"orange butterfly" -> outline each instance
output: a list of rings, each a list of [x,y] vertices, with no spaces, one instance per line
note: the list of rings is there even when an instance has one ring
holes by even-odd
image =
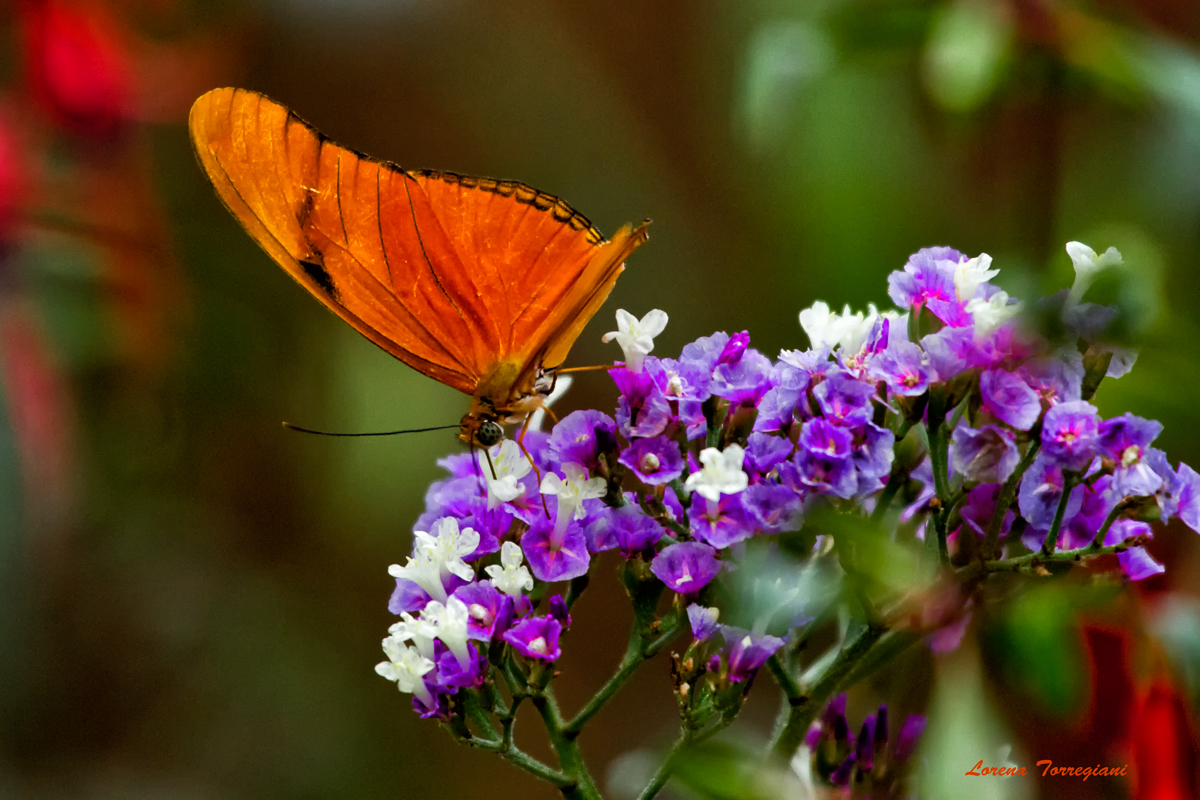
[[[504,438],[502,425],[520,422],[542,405],[571,346],[610,293],[628,255],[647,239],[645,226],[623,226],[609,242],[566,202],[520,183],[427,170],[408,170],[337,145],[283,106],[251,91],[224,87],[201,96],[191,108],[188,127],[200,161],[222,200],[262,248],[322,303],[382,349],[426,375],[473,396],[457,435],[468,444],[489,447]]]

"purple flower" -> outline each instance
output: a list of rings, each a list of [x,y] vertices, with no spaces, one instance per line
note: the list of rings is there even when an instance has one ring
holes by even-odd
[[[662,436],[636,440],[620,454],[619,461],[633,471],[641,482],[648,485],[659,485],[667,483],[677,478],[682,474],[684,462],[678,446],[674,441]]]
[[[918,715],[909,715],[902,725],[893,748],[893,762],[899,764],[908,760],[915,751],[926,726],[926,718]]]
[[[1040,453],[1022,478],[1018,494],[1018,504],[1021,514],[1031,527],[1043,531],[1049,531],[1063,492],[1063,478],[1062,469],[1048,460],[1044,454]],[[1076,486],[1072,491],[1065,512],[1064,520],[1078,513],[1082,502],[1082,486]]]
[[[422,697],[414,693],[412,704],[414,711],[423,719],[438,719],[446,722],[450,719],[447,696],[443,694],[433,694],[428,696],[433,705],[427,705]],[[431,690],[436,691],[436,684]],[[427,680],[426,687],[431,686]]]
[[[654,545],[662,538],[664,531],[658,522],[644,514],[634,505],[627,505],[611,510],[609,516],[609,522],[615,543],[624,558],[631,558],[640,553],[651,551]]]
[[[697,367],[704,373],[711,376],[723,352],[731,337],[726,332],[717,332],[710,336],[700,338],[682,348],[680,362],[690,364]]]
[[[413,581],[402,578],[396,578],[396,587],[389,600],[388,609],[392,614],[399,615],[405,612],[413,613],[421,610],[431,601],[430,596]],[[461,582],[457,577],[452,575],[451,577]]]
[[[500,551],[500,541],[510,530],[516,518],[508,504],[502,504],[489,510],[486,496],[475,496],[466,506],[468,513],[460,521],[460,528],[471,528],[479,534],[480,542],[477,548],[470,554],[462,557],[464,561],[475,561],[485,556]]]
[[[736,364],[740,360],[747,349],[750,339],[748,331],[743,331],[730,337],[718,357],[717,361],[717,365],[726,364]]]
[[[554,595],[550,597],[548,604],[550,616],[557,620],[564,629],[570,626],[572,621],[565,599],[560,595]]]
[[[425,510],[415,523],[414,530],[430,530],[436,521],[447,516],[461,519],[469,515],[476,499],[487,494],[486,485],[481,475],[457,477],[435,482],[429,486],[425,496]]]
[[[989,360],[977,344],[971,326],[961,328],[944,328],[936,333],[921,338],[921,345],[929,359],[930,364],[939,381],[948,381],[969,369],[987,364]]]
[[[868,715],[865,719],[857,741],[857,747],[855,755],[856,765],[864,772],[870,772],[874,767],[875,743],[875,728],[876,720],[874,715]]]
[[[796,370],[806,377],[807,384],[811,384],[818,379],[823,377],[835,365],[829,361],[830,350],[827,346],[802,351],[796,350],[784,350],[779,353],[780,368],[786,367]]]
[[[733,682],[741,682],[753,677],[756,671],[778,650],[785,644],[783,639],[768,635],[755,635],[744,629],[731,626],[720,625],[719,629],[725,643],[722,651],[726,661],[728,678]]]
[[[1067,470],[1084,471],[1095,457],[1097,445],[1100,420],[1097,409],[1090,403],[1080,400],[1059,403],[1048,410],[1045,415],[1041,437],[1042,449],[1048,460]]]
[[[853,496],[857,490],[858,484],[852,457],[853,436],[846,429],[838,427],[823,419],[817,418],[804,423],[798,443],[799,451],[792,461],[780,466],[781,477],[797,491],[825,493],[846,498]]]
[[[832,785],[836,787],[848,787],[856,761],[855,756],[851,755],[830,775],[829,780]]]
[[[1146,551],[1143,546],[1129,548],[1118,555],[1118,561],[1122,569],[1132,581],[1142,580],[1165,571],[1165,567],[1154,560]],[[1150,536],[1151,530],[1147,523],[1126,519],[1118,519],[1110,529],[1104,540],[1104,545],[1109,546],[1115,545],[1135,536]]]
[[[1145,459],[1149,445],[1161,433],[1162,427],[1161,423],[1139,417],[1127,412],[1123,416],[1100,422],[1099,433],[1099,449],[1101,454],[1115,461],[1116,465],[1113,475],[1112,491],[1119,496],[1145,496],[1155,494],[1162,485],[1163,479],[1151,467]]]
[[[482,473],[479,463],[475,455],[471,453],[457,453],[438,459],[436,463],[450,474],[451,478],[459,478],[480,477]]]
[[[715,548],[723,549],[754,534],[755,522],[752,516],[747,514],[743,504],[744,491],[733,495],[723,494],[717,502],[710,502],[698,492],[693,492],[689,512],[689,530],[694,538]]]
[[[978,485],[968,493],[966,501],[960,508],[960,513],[965,524],[978,538],[983,539],[986,535],[995,511],[995,506],[1002,487],[997,483]],[[1007,511],[1002,524],[1001,535],[1007,535],[1014,518],[1012,511]],[[960,530],[959,536],[964,535]]]
[[[506,631],[502,638],[516,650],[528,658],[545,662],[553,662],[561,656],[559,641],[562,627],[559,621],[550,616],[533,616],[519,621]]]
[[[790,440],[782,437],[756,432],[749,435],[745,452],[744,467],[748,473],[766,475],[776,466],[790,456],[794,446]]]
[[[882,480],[889,474],[894,456],[895,435],[891,430],[869,423],[854,430],[852,457],[859,481],[858,491],[862,493],[870,493],[882,487]]]
[[[664,358],[648,363],[646,368],[652,380],[664,397],[671,401],[703,401],[710,396],[709,386],[712,373],[693,363]]]
[[[753,430],[757,432],[766,432],[787,431],[796,417],[797,412],[802,403],[806,403],[806,392],[810,382],[810,373],[785,363],[776,364],[772,388],[768,390],[759,403]],[[807,416],[801,407],[801,417]]]
[[[548,582],[571,579],[587,573],[590,562],[590,557],[585,536],[577,524],[569,523],[561,532],[557,532],[554,525],[543,516],[535,517],[529,530],[522,535],[520,544],[534,576],[540,580]]]
[[[654,382],[649,366],[655,362],[654,357],[647,357],[643,371],[638,373],[622,368],[608,371],[620,391],[615,421],[626,438],[631,439],[640,436],[654,436],[662,432],[672,419],[670,407]]]
[[[1180,463],[1173,486],[1173,499],[1176,509],[1175,513],[1183,522],[1195,531],[1200,532],[1200,475],[1186,464]]]
[[[460,664],[454,653],[442,646],[440,642],[435,642],[435,648],[438,654],[435,659],[436,670],[426,676],[426,683],[429,687],[431,677],[434,685],[430,687],[432,691],[452,694],[460,688],[482,685],[486,672],[486,661],[475,647],[468,646],[470,658],[466,666]]]
[[[1111,476],[1103,476],[1091,485],[1083,488],[1079,510],[1075,514],[1064,517],[1058,546],[1066,548],[1076,548],[1090,543],[1095,537],[1116,501],[1108,490],[1111,482]],[[1026,544],[1032,549],[1040,547],[1045,535],[1045,529],[1035,533],[1037,541],[1027,540]]]
[[[774,534],[800,530],[803,514],[803,501],[792,489],[777,483],[761,482],[751,485],[740,495],[744,512],[754,520],[753,527],[766,534]]]
[[[868,373],[875,379],[885,381],[893,394],[901,396],[918,396],[927,391],[930,384],[937,376],[930,364],[929,359],[920,347],[910,342],[893,337],[891,344],[883,351],[870,360]]]
[[[1018,370],[1018,374],[1040,397],[1044,409],[1059,403],[1081,400],[1083,372],[1082,356],[1076,351],[1069,351],[1060,358],[1035,359],[1026,362]]]
[[[1021,457],[1012,432],[995,425],[988,424],[977,430],[969,427],[964,423],[954,428],[951,446],[951,456],[954,469],[964,476],[966,480],[984,483],[1003,483],[1014,471]]]
[[[650,569],[652,573],[678,594],[694,594],[708,584],[720,571],[721,565],[713,548],[698,542],[686,542],[668,546],[653,559]]]
[[[753,349],[747,349],[735,363],[725,362],[718,363],[713,373],[713,378],[709,388],[713,395],[727,399],[731,404],[756,405],[771,387],[773,369],[770,359]]]
[[[1132,547],[1123,552],[1118,554],[1118,561],[1122,569],[1131,581],[1138,581],[1165,572],[1165,566],[1155,561],[1143,547]]]
[[[877,390],[872,384],[858,379],[845,372],[839,371],[827,376],[826,380],[813,387],[813,392],[826,419],[847,426],[852,426],[870,422],[873,416],[873,407],[871,401]]]
[[[497,621],[501,614],[506,596],[493,587],[489,580],[470,583],[456,590],[453,595],[464,603],[468,610],[468,638],[488,642],[493,638]],[[512,598],[507,598],[510,604]]]
[[[591,473],[595,472],[604,453],[616,451],[616,423],[612,418],[602,412],[591,410],[579,410],[567,415],[555,426],[547,444],[550,457],[555,464],[560,465],[571,463],[583,466]]]
[[[949,247],[934,247],[921,249],[910,257],[902,272],[894,271],[888,277],[888,295],[900,309],[919,308],[933,300],[942,302],[930,305],[930,309],[948,324],[959,317],[951,311],[956,304],[961,311],[961,304],[958,300],[953,277],[955,266],[967,260],[965,255]]]
[[[687,606],[687,615],[694,638],[698,641],[705,641],[715,634],[719,627],[717,622],[719,615],[718,609],[704,607],[694,603]]]
[[[993,369],[981,373],[980,384],[984,408],[995,417],[1019,430],[1028,430],[1035,424],[1042,411],[1039,396],[1019,376],[1003,370]]]

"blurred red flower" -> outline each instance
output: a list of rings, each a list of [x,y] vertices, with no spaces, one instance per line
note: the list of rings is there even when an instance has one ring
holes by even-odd
[[[1192,800],[1197,797],[1196,772],[1196,753],[1184,699],[1176,688],[1166,681],[1160,680],[1151,685],[1133,721],[1133,740],[1136,771],[1135,800]]]
[[[56,123],[82,136],[105,137],[115,134],[133,117],[134,92],[133,79],[134,72],[121,29],[103,6],[54,0],[27,0],[21,6],[20,25],[23,42],[26,76],[34,96]]]

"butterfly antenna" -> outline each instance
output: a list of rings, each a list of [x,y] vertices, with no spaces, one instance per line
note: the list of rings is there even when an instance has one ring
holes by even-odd
[[[382,432],[330,432],[306,428],[284,421],[281,425],[287,429],[303,433],[326,436],[339,437],[356,437],[387,436],[411,433],[416,433],[452,429],[457,429],[460,425],[452,425],[423,428]]]

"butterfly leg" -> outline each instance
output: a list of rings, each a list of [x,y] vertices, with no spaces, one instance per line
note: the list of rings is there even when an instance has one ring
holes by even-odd
[[[489,450],[486,448],[482,448],[486,458],[491,475],[493,480],[498,480],[498,479],[493,463],[491,459]]]
[[[533,470],[538,483],[540,496],[541,496],[543,508],[547,518],[550,519],[548,507],[544,494],[540,494],[540,489],[542,478],[540,471],[523,442],[524,437],[529,427],[532,417],[532,413],[526,415],[524,422],[516,439],[518,446],[529,462]]]
[[[549,405],[543,401],[538,407],[547,414],[551,419],[554,425],[558,425],[559,420],[556,414],[554,413]]]

